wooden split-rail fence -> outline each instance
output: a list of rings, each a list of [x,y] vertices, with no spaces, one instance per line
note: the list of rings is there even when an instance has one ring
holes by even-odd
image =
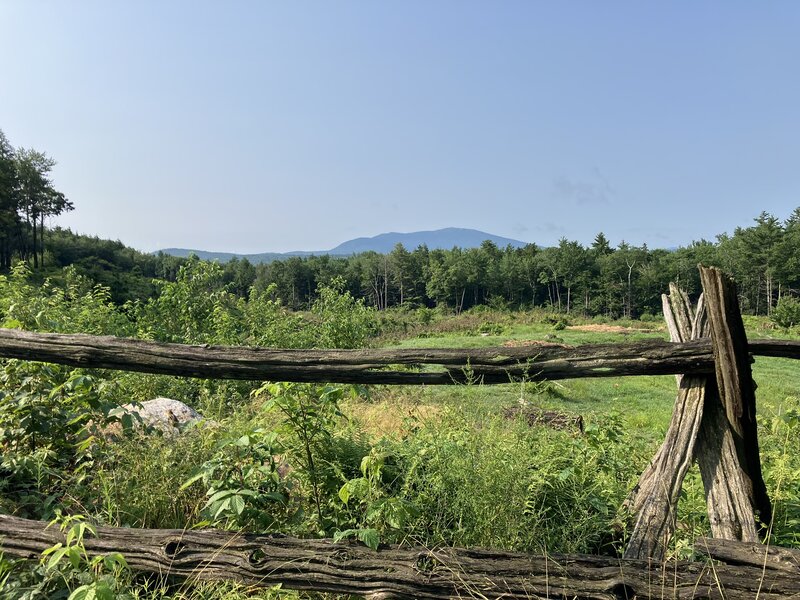
[[[525,380],[676,374],[678,392],[672,419],[663,443],[625,503],[631,515],[632,532],[623,558],[588,555],[531,555],[483,549],[429,548],[381,545],[376,552],[356,542],[338,542],[215,530],[164,530],[97,527],[97,535],[83,540],[88,553],[121,552],[133,570],[188,580],[235,580],[255,587],[282,584],[285,588],[385,598],[446,598],[450,597],[509,598],[781,598],[800,595],[800,551],[759,544],[773,511],[762,476],[756,422],[756,400],[751,365],[753,355],[800,358],[799,342],[746,339],[734,282],[718,269],[700,267],[703,292],[696,307],[674,284],[662,300],[671,342],[653,341],[572,347],[394,350],[297,350],[179,345],[120,338],[0,330],[0,357],[51,362],[79,367],[113,369],[204,378],[376,384],[497,384]],[[698,463],[703,480],[712,536],[695,542],[695,550],[712,561],[663,561],[675,525],[677,504],[684,476],[694,461]],[[63,540],[63,534],[43,522],[0,514],[0,549],[6,556],[37,559],[44,550]]]

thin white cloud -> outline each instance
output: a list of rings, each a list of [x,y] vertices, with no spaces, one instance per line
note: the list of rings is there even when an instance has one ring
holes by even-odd
[[[554,193],[557,198],[571,201],[578,205],[584,206],[591,205],[609,205],[615,192],[607,180],[597,168],[594,168],[591,180],[580,180],[562,176],[557,177],[554,181]]]

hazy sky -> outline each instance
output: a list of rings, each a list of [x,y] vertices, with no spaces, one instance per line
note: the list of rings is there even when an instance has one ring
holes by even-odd
[[[14,145],[41,149],[57,159],[54,182],[75,203],[76,211],[54,222],[84,233],[114,238],[145,251],[172,246],[244,252],[326,249],[352,237],[453,226],[470,227],[548,246],[563,236],[589,243],[601,229],[612,241],[670,247],[746,225],[763,209],[785,219],[800,201],[800,2],[565,2],[460,1],[346,2],[52,1],[0,0],[0,127]]]

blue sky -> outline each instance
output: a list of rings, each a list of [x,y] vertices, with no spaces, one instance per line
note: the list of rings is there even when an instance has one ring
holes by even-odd
[[[467,226],[548,246],[563,236],[587,243],[601,230],[613,241],[672,247],[748,224],[764,209],[784,219],[800,202],[800,3],[793,2],[392,2],[117,2],[0,0],[0,126],[14,145],[41,149],[57,159],[54,182],[75,203],[76,211],[54,222],[81,232],[117,239],[145,251],[172,246],[243,252],[327,249],[347,239],[390,232]]]

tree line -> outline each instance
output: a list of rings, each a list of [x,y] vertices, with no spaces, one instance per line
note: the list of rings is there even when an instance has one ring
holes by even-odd
[[[701,288],[696,264],[717,266],[734,275],[738,284],[742,311],[753,314],[771,314],[780,297],[800,295],[800,206],[784,220],[762,212],[749,227],[737,227],[732,234],[721,234],[713,241],[701,240],[673,250],[653,249],[623,242],[613,246],[602,232],[588,246],[563,238],[554,246],[499,247],[487,240],[479,248],[430,249],[423,245],[409,251],[399,243],[390,253],[367,252],[347,257],[325,255],[291,258],[256,265],[245,259],[234,259],[222,264],[218,286],[243,298],[268,291],[290,309],[307,310],[319,297],[317,290],[340,277],[350,294],[379,310],[395,307],[440,307],[456,313],[480,305],[519,309],[545,307],[561,313],[633,318],[661,311],[661,295],[673,280],[695,295]],[[47,229],[46,267],[37,272],[57,280],[62,266],[74,265],[81,273],[110,288],[112,299],[117,303],[150,297],[158,293],[153,280],[176,281],[181,266],[200,259],[140,253],[118,242],[74,234],[67,229]]]
[[[0,129],[0,268],[9,269],[14,259],[31,260],[36,269],[44,260],[44,241],[45,221],[47,217],[59,215],[74,208],[73,203],[54,187],[50,175],[57,162],[42,152],[32,149],[14,148]]]
[[[660,296],[672,280],[691,292],[700,293],[697,263],[718,266],[733,274],[739,283],[741,308],[752,314],[770,314],[780,297],[800,292],[800,207],[783,221],[763,211],[750,227],[737,227],[732,234],[720,234],[715,241],[700,240],[674,250],[656,249],[622,242],[613,247],[602,232],[587,246],[563,237],[556,246],[499,247],[487,240],[479,248],[442,250],[421,246],[410,251],[399,244],[388,254],[368,252],[345,258],[326,256],[296,257],[257,266],[236,258],[224,265],[228,285],[239,294],[246,295],[251,287],[261,291],[274,283],[276,295],[292,308],[301,310],[314,301],[317,287],[337,277],[343,278],[349,291],[380,310],[395,306],[426,307],[444,306],[456,312],[484,304],[515,308],[548,307],[559,312],[632,318],[660,311]]]
[[[602,232],[588,246],[564,238],[551,248],[530,244],[521,248],[499,247],[488,241],[477,248],[430,249],[423,245],[411,250],[399,244],[388,254],[368,252],[346,257],[328,256],[295,257],[263,264],[253,264],[245,259],[234,259],[222,264],[219,285],[242,298],[271,288],[273,296],[294,310],[307,310],[318,298],[317,289],[341,277],[348,292],[379,310],[394,307],[442,307],[456,313],[478,305],[517,308],[546,307],[562,313],[632,318],[660,311],[660,296],[673,280],[692,293],[700,293],[697,263],[721,267],[734,275],[739,286],[742,311],[753,314],[770,314],[781,296],[800,296],[800,207],[783,221],[767,213],[761,213],[750,227],[737,227],[732,234],[720,234],[714,241],[700,240],[674,250],[656,249],[621,242],[614,247]],[[181,266],[200,259],[138,252],[120,242],[76,234],[66,229],[45,229],[47,244],[44,263],[32,275],[40,281],[47,277],[59,282],[62,267],[72,265],[82,274],[109,288],[112,298],[118,305],[130,300],[144,300],[158,293],[154,280],[176,282]]]

